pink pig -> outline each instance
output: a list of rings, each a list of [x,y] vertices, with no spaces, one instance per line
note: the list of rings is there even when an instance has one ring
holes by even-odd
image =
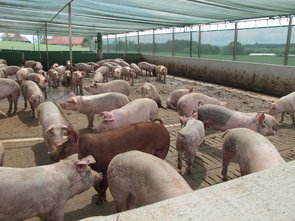
[[[107,177],[110,191],[115,201],[117,212],[132,209],[138,206],[142,206],[150,204],[174,197],[191,192],[192,192],[192,189],[184,179],[173,167],[163,160],[156,157],[150,154],[135,150],[134,150],[116,155],[111,161],[108,167],[107,173]]]
[[[289,94],[280,98],[276,101],[271,104],[269,112],[270,115],[275,115],[279,113],[282,113],[280,122],[283,122],[284,117],[284,113],[287,112],[291,115],[293,124],[295,124],[294,114],[295,110],[295,92],[293,92]]]
[[[94,84],[84,88],[86,91],[92,94],[98,94],[110,92],[117,92],[127,95],[125,96],[129,96],[131,91],[131,87],[129,83],[123,80],[113,80],[113,81],[102,83],[94,83]]]
[[[87,115],[88,121],[88,128],[91,129],[93,128],[94,115],[102,113],[104,111],[111,111],[111,110],[119,108],[125,105],[130,102],[127,96],[123,94],[115,92],[108,92],[110,93],[105,93],[96,95],[80,96],[73,96],[65,102],[61,103],[60,104],[63,109],[69,110],[73,110],[78,111]]]
[[[185,116],[189,117],[193,115],[193,113],[197,110],[200,105],[205,104],[214,104],[223,106],[227,106],[227,102],[222,102],[214,98],[201,93],[188,93],[180,98],[177,103],[177,112],[178,112],[180,116]]]
[[[19,99],[21,92],[20,86],[19,85],[15,80],[3,78],[0,78],[0,89],[1,87],[0,94],[0,99],[2,99],[7,98],[9,102],[9,108],[7,114],[11,114],[11,112],[13,104],[14,104],[14,109],[13,114],[15,114],[17,110],[18,99]]]
[[[41,127],[42,126],[44,141],[48,149],[48,155],[52,160],[56,160],[56,151],[57,147],[61,145],[63,142],[63,136],[67,127],[66,123],[59,110],[57,106],[52,102],[47,101],[39,105],[38,110],[38,116]]]
[[[177,107],[177,103],[179,99],[183,96],[187,94],[192,93],[193,89],[194,88],[191,88],[187,89],[177,89],[173,91],[170,93],[168,98],[167,99],[166,103],[166,107],[169,108],[176,110]]]
[[[248,128],[253,130],[261,134],[266,136],[274,134],[272,128],[270,127],[264,122],[265,118],[265,113],[260,113],[255,116],[247,116],[246,114],[236,111],[235,111],[223,106],[212,104],[206,104],[199,107],[197,111],[193,116],[200,120],[204,123],[205,127],[210,127],[216,130],[225,131],[229,129],[241,127]]]
[[[1,167],[0,170],[0,220],[23,220],[37,216],[44,220],[64,221],[64,207],[67,201],[67,200],[99,183],[102,179],[102,174],[90,169],[88,165],[96,162],[92,156],[88,156],[80,160],[78,158],[78,154],[74,154],[67,159],[54,164],[39,166],[28,168],[23,168]]]
[[[227,174],[227,170],[228,166],[231,161],[239,164],[241,173],[242,176],[248,174],[252,173],[272,167],[284,163],[285,161],[281,156],[274,145],[266,138],[258,133],[254,131],[247,128],[235,128],[227,131],[223,136],[223,141],[222,150],[223,154],[222,165],[223,165],[222,172],[223,179],[226,180],[228,179]]]
[[[158,118],[158,107],[156,102],[151,99],[147,98],[140,98],[134,100],[122,107],[121,108],[110,111],[106,111],[101,114],[103,120],[97,127],[97,131],[100,132],[102,131],[109,130],[121,127],[130,124],[138,122],[146,122],[150,120],[154,120]]]
[[[195,158],[196,152],[198,148],[204,140],[205,138],[205,131],[203,122],[195,119],[196,118],[190,117],[188,118],[184,116],[180,118],[181,122],[183,126],[181,130],[179,132],[177,138],[176,144],[176,148],[178,152],[178,169],[181,170],[182,168],[182,162],[183,156],[184,154],[187,160],[187,171],[190,175],[191,174],[192,166],[194,158]]]

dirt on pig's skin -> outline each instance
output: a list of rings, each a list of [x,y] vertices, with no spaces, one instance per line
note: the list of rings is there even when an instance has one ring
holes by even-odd
[[[21,96],[18,103],[18,109],[17,113],[6,118],[0,116],[0,142],[3,142],[5,149],[4,166],[13,167],[29,167],[55,163],[48,159],[46,146],[43,141],[42,129],[38,120],[33,117],[29,106],[25,111],[23,97]],[[157,88],[160,97],[164,106],[169,95],[173,90],[184,88],[193,88],[193,92],[203,93],[207,95],[229,103],[229,108],[240,111],[247,112],[268,112],[270,104],[279,98],[252,92],[245,91],[229,87],[181,78],[175,77],[168,75],[165,84],[158,82],[155,77],[140,76],[135,79],[135,84],[132,88],[130,99],[133,100],[141,97],[140,88],[145,82],[150,82]],[[107,190],[107,202],[99,206],[96,205],[97,195],[93,187],[67,201],[65,208],[65,221],[77,220],[92,216],[103,216],[116,213],[114,202],[112,197]],[[167,110],[160,108],[160,116],[170,133],[171,137],[171,151],[165,160],[177,169],[177,153],[175,147],[175,143],[177,132],[180,128],[178,112],[168,109]],[[69,124],[82,133],[96,133],[96,131],[87,129],[87,116],[76,111],[63,110],[60,108],[62,113],[68,124]],[[60,107],[59,103],[69,98],[70,87],[52,88],[48,89],[48,99],[54,102]],[[276,138],[281,139],[295,138],[294,127],[289,116],[287,116],[285,122],[279,126],[279,130],[275,134]],[[206,182],[199,181],[199,183],[194,181],[194,168],[191,177],[184,175],[183,176],[191,186],[195,190],[206,187],[210,184]],[[195,175],[204,179],[211,173],[218,173],[220,176],[221,164],[213,171],[206,171],[206,165],[203,169],[204,171],[199,174]],[[0,102],[0,110],[4,112],[8,110],[8,100],[3,98]],[[97,125],[100,121],[99,117],[95,115],[94,125]],[[90,84],[91,78],[85,78],[85,85]],[[218,137],[221,132],[215,131],[210,131],[211,135],[215,133]],[[197,155],[201,163],[203,160],[201,155]],[[220,151],[221,143],[219,143],[217,151]],[[26,220],[39,220],[39,218],[32,218]],[[194,165],[195,169],[201,165]],[[280,116],[275,116],[278,121]],[[202,145],[199,151],[202,152]]]

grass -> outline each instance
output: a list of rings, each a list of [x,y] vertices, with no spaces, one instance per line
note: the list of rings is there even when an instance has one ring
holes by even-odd
[[[14,41],[0,41],[0,49],[3,50],[3,49],[8,50],[23,50],[34,51],[38,51],[38,44],[27,43]],[[48,51],[69,51],[69,47],[68,46],[58,45],[48,45]],[[89,48],[83,48],[80,46],[73,46],[72,49],[74,51],[89,51]],[[44,44],[40,44],[40,51],[46,51],[46,45]]]

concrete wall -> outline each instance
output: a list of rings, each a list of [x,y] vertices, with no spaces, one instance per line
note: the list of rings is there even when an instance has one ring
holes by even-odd
[[[295,67],[279,65],[259,64],[244,62],[225,61],[209,59],[204,59],[181,57],[162,56],[152,55],[142,55],[144,61],[156,64],[162,64],[168,67],[169,74],[182,77],[214,83],[255,91],[277,96],[282,96],[295,91]]]

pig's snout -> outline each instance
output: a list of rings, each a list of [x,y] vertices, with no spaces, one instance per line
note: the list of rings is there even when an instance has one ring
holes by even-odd
[[[101,182],[103,178],[103,174],[101,172],[99,173],[95,171],[93,171],[93,175],[95,180],[94,182],[94,186],[95,185]]]

